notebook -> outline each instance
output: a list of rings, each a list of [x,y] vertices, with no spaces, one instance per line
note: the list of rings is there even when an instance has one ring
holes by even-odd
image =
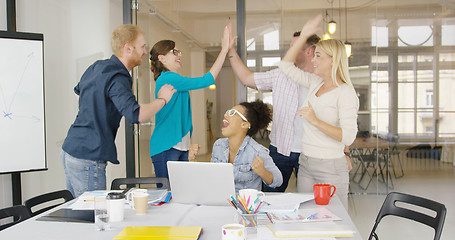
[[[69,222],[92,223],[94,223],[94,211],[92,210],[75,210],[63,208],[40,217],[36,219],[39,221],[47,221],[68,222]]]
[[[213,205],[229,205],[227,200],[231,195],[235,196],[235,191],[233,169],[233,165],[229,163],[186,162],[177,161],[168,161],[167,163],[171,190],[172,194],[172,201],[178,203]]]
[[[333,222],[321,222],[317,223],[288,223],[270,224],[265,226],[273,233],[275,237],[280,238],[299,238],[314,237],[312,238],[321,237],[334,237],[338,238],[347,237],[354,237],[354,230],[352,230],[350,226],[342,225],[337,224]]]
[[[199,239],[202,232],[202,227],[198,226],[128,226],[121,231],[113,240],[133,240],[158,239],[163,240],[167,239],[180,240],[188,240]]]

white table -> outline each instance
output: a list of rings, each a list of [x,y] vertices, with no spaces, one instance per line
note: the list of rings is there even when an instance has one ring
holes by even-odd
[[[97,231],[94,224],[82,223],[39,221],[35,221],[40,215],[22,222],[0,232],[0,239],[23,239],[46,240],[51,239],[82,240],[101,239],[111,240],[126,226],[203,226],[203,233],[200,240],[208,240],[221,239],[221,226],[225,224],[233,222],[236,213],[235,209],[230,206],[215,206],[189,205],[173,203],[172,202],[159,206],[149,207],[148,211],[146,215],[135,215],[134,210],[128,209],[125,210],[125,221],[117,223],[111,223],[112,229],[104,232]],[[343,207],[338,197],[334,197],[326,207],[335,214],[343,219],[340,224],[351,226],[356,232],[354,238],[341,238],[346,240],[351,239],[361,240],[361,237],[345,209]],[[317,206],[313,200],[301,204],[300,208],[316,208]],[[254,236],[247,239],[258,239]],[[63,208],[66,204],[59,207]],[[58,208],[49,211],[54,211]],[[49,212],[41,214],[44,215]]]

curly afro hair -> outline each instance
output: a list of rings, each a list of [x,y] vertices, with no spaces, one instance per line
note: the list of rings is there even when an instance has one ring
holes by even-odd
[[[271,121],[272,119],[272,113],[270,108],[264,102],[260,100],[257,100],[253,102],[243,102],[238,105],[243,105],[246,109],[246,117],[249,122],[250,122],[251,126],[247,133],[248,136],[252,137],[261,129],[262,129],[266,128]]]

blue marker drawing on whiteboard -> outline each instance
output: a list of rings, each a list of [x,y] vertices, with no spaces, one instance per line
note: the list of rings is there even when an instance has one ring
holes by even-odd
[[[13,114],[13,108],[15,101],[17,95],[24,80],[24,76],[34,56],[34,52],[31,52],[31,53],[27,55],[27,61],[23,69],[17,85],[15,90],[9,102],[7,100],[1,84],[0,85],[0,92],[3,99],[4,107],[3,113],[3,117],[12,120],[15,118],[25,118],[33,120],[35,122],[40,122],[40,118],[37,117],[33,115],[31,116],[25,116],[21,115]]]

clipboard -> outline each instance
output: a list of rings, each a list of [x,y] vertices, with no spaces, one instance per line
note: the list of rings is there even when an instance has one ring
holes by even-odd
[[[96,222],[95,221],[94,214],[94,210],[75,210],[64,208],[62,208],[48,214],[40,217],[35,220],[40,221],[46,221],[67,222],[92,223]]]

